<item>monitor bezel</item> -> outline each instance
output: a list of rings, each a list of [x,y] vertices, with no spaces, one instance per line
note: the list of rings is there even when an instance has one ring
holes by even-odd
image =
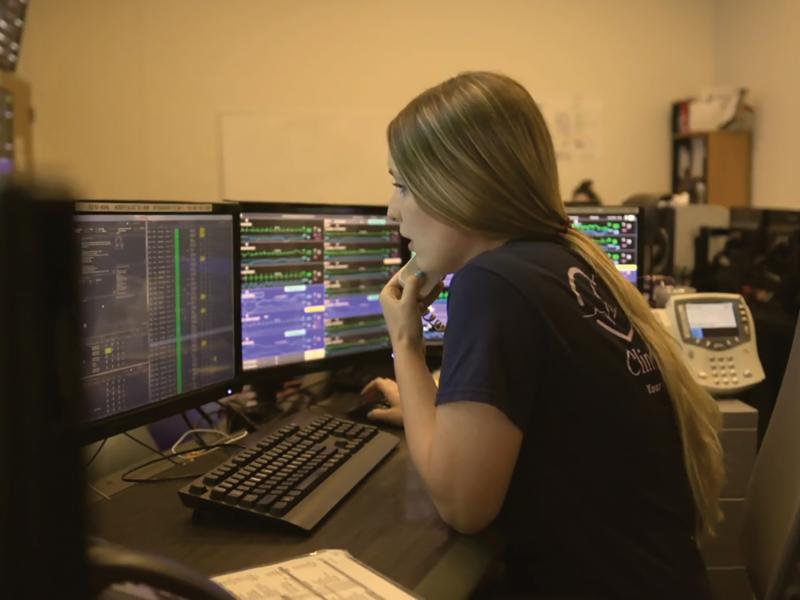
[[[644,251],[643,213],[641,207],[615,206],[604,206],[576,207],[572,206],[570,207],[565,207],[567,216],[586,214],[612,215],[621,214],[635,214],[637,219],[637,236],[636,245],[637,259],[636,264],[637,266],[636,289],[642,291],[645,277],[644,266]]]
[[[240,327],[239,354],[240,358],[239,369],[243,383],[264,384],[262,383],[276,384],[309,374],[325,371],[331,371],[350,366],[371,365],[385,361],[391,361],[392,353],[391,347],[355,352],[335,357],[324,357],[316,360],[280,365],[273,365],[245,370],[241,361],[242,328]],[[238,203],[241,223],[241,214],[255,213],[314,214],[326,213],[334,215],[371,214],[386,216],[388,206],[376,204],[336,204],[260,201],[243,201]],[[401,252],[402,264],[406,263],[410,258],[407,238],[402,238]],[[239,307],[241,313],[241,301]]]
[[[79,437],[82,443],[94,442],[196,408],[224,397],[239,389],[241,369],[241,343],[234,343],[234,376],[218,383],[153,402],[122,413],[90,421],[82,420],[79,424]],[[215,214],[230,215],[232,220],[233,296],[234,340],[241,340],[240,285],[240,276],[237,268],[240,264],[239,217],[238,207],[234,204],[214,202],[194,202],[182,200],[75,200],[73,216],[98,214],[107,215],[168,214],[202,215]],[[180,212],[173,210],[177,205],[184,208]],[[85,210],[94,205],[97,210]],[[147,205],[151,210],[141,211]]]

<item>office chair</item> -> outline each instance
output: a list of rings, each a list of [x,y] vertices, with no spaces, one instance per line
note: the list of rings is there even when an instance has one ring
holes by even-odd
[[[779,600],[800,599],[800,319],[796,325],[793,343],[782,384],[752,472],[746,497],[742,538],[743,552],[751,586],[758,600]]]
[[[107,589],[112,585],[125,582],[150,586],[153,597],[162,592],[166,592],[177,597],[195,600],[236,600],[234,596],[216,583],[180,564],[163,558],[132,550],[98,539],[91,539],[88,545],[87,552],[89,567],[89,585],[91,596],[107,600],[129,598],[124,592],[117,592]]]

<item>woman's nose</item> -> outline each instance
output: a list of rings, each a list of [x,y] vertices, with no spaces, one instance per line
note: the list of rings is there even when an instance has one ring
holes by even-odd
[[[399,221],[400,219],[400,214],[391,198],[388,203],[387,212],[387,216],[391,219]]]

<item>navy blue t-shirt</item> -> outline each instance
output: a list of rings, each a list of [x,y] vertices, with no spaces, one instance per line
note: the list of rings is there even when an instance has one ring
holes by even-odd
[[[551,242],[514,241],[479,255],[457,272],[451,282],[438,403],[474,401],[495,405],[524,433],[521,449],[499,521],[512,538],[506,563],[515,579],[530,593],[584,595],[603,598],[709,598],[704,566],[694,541],[695,511],[682,457],[682,447],[672,408],[656,362],[600,278],[567,246]]]

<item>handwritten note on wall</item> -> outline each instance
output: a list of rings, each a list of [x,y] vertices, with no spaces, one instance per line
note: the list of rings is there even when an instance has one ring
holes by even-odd
[[[576,94],[541,98],[538,103],[546,121],[552,137],[558,162],[566,162],[576,159],[588,160],[601,158],[603,149],[603,102],[599,99]]]

